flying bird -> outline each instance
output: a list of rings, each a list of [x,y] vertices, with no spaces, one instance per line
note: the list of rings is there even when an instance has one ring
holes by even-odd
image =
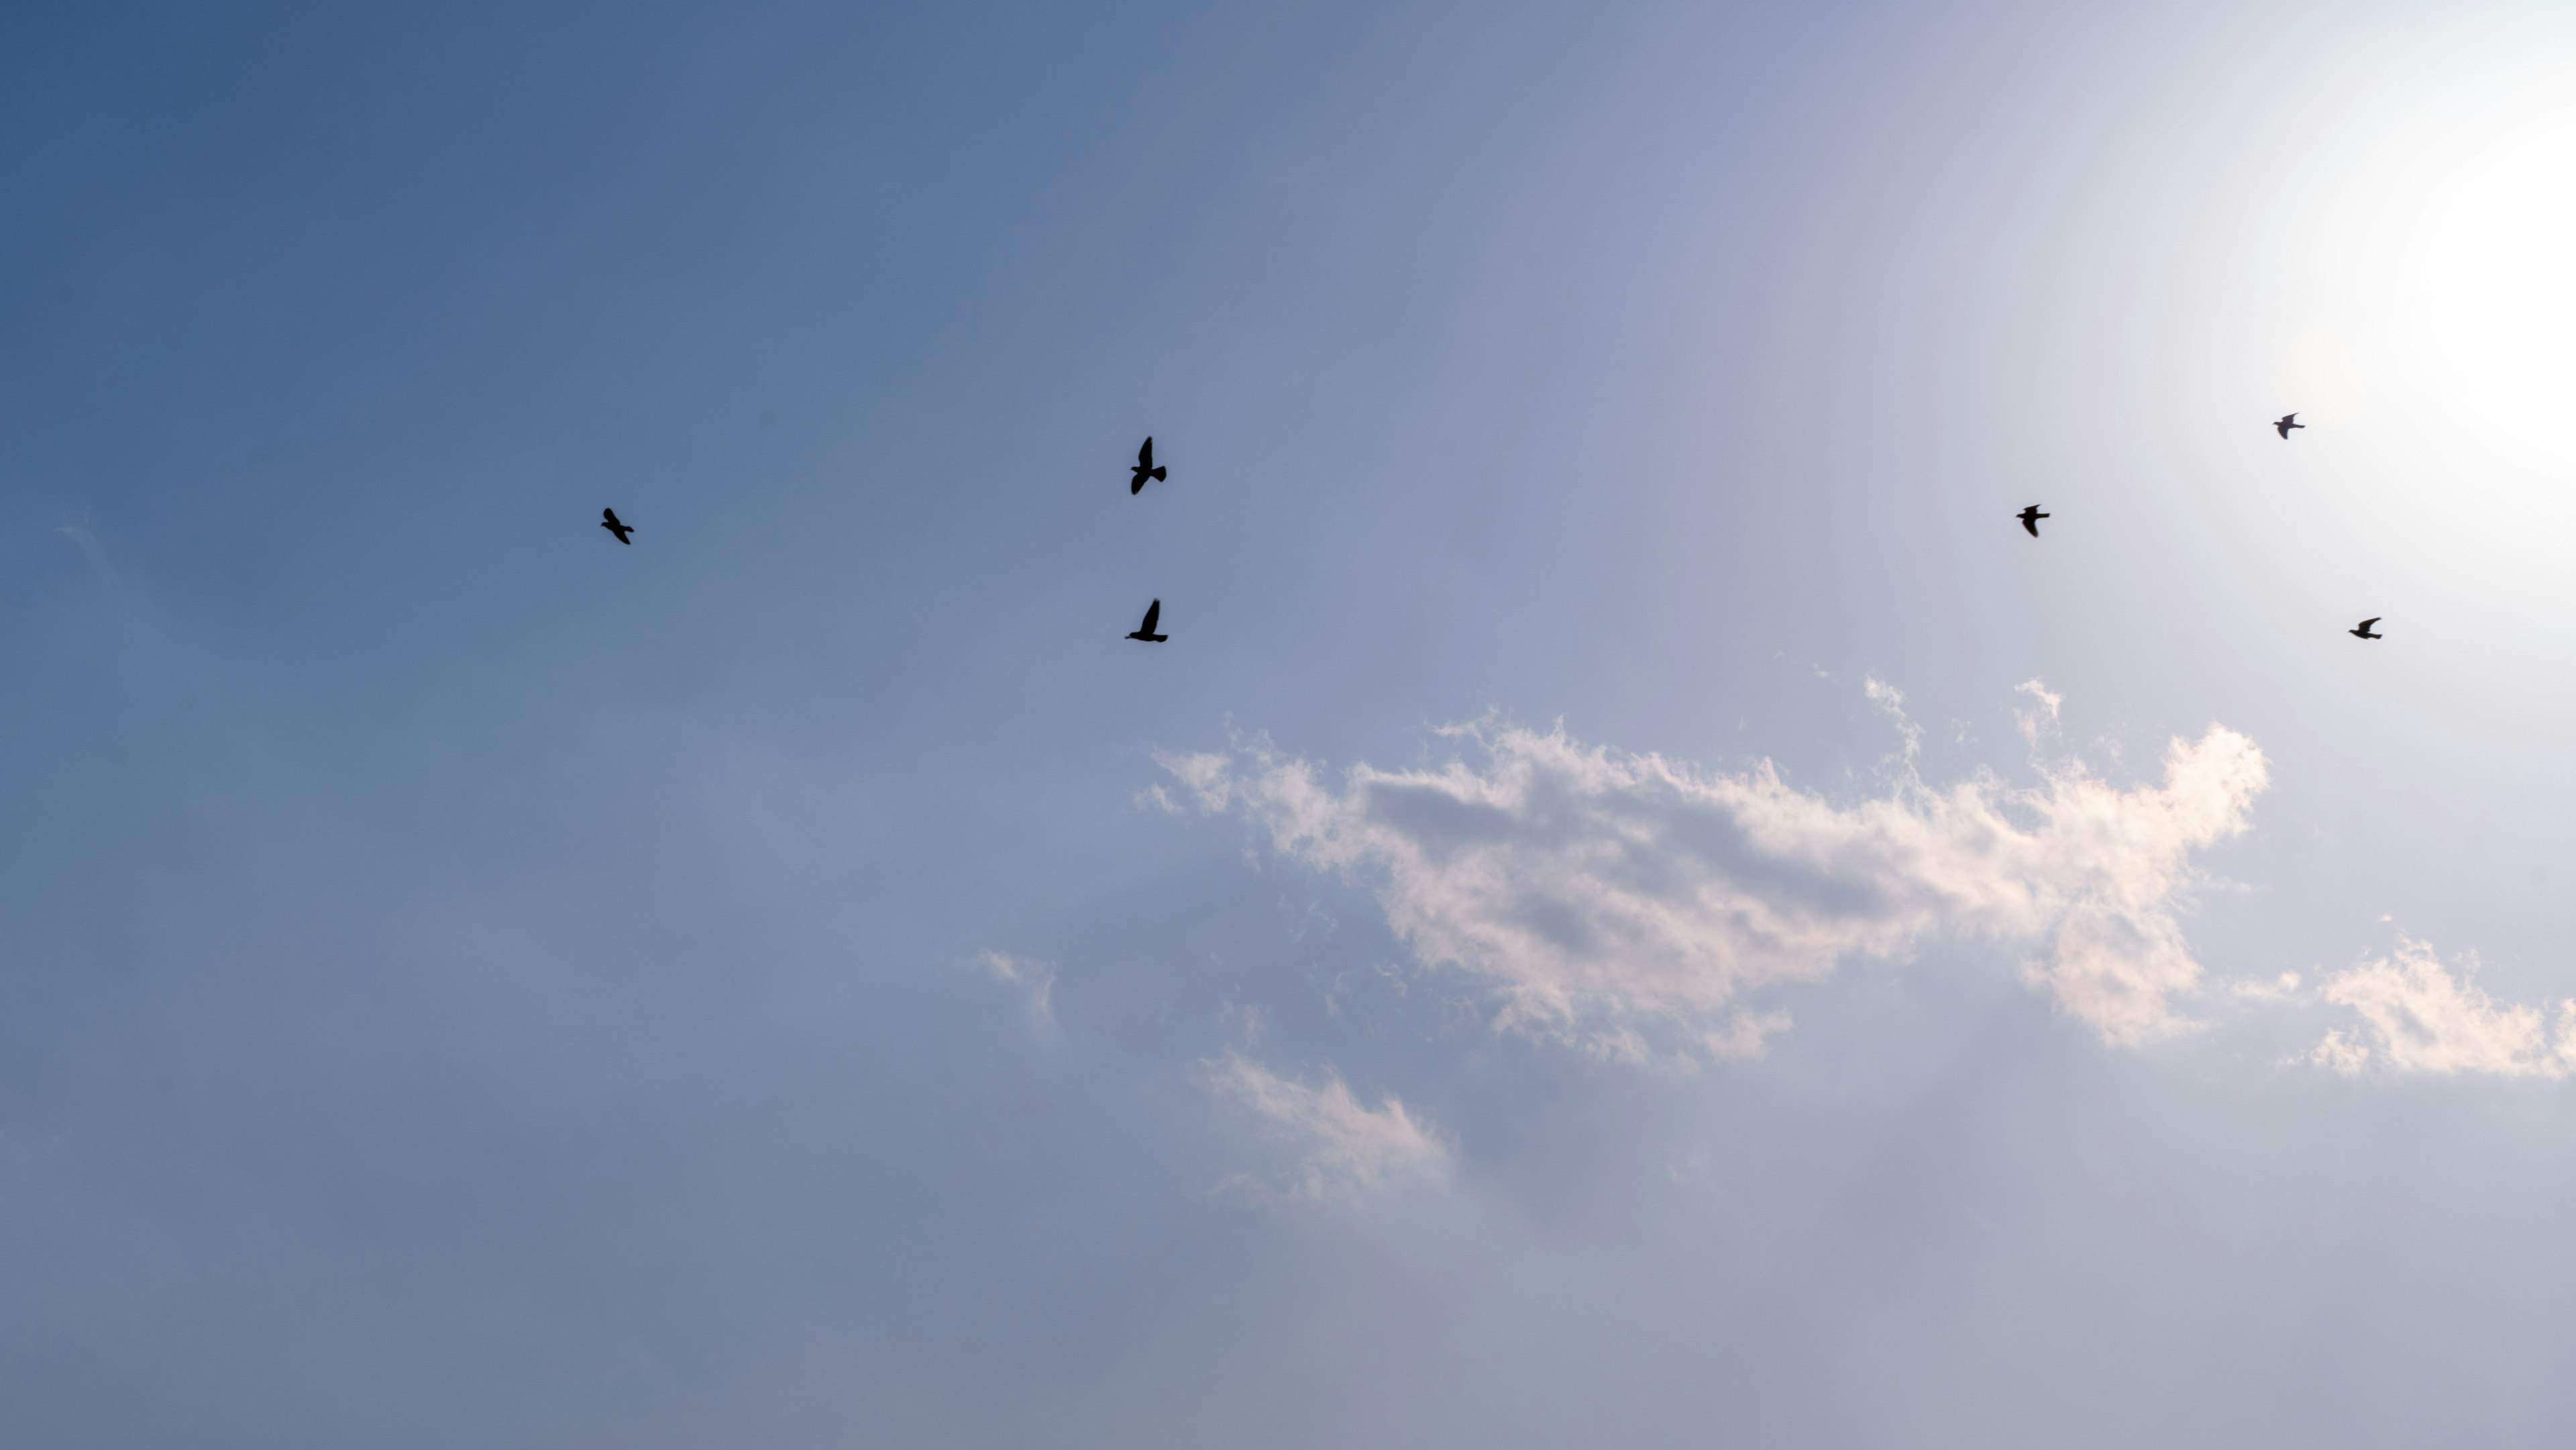
[[[2302,429],[2308,426],[2295,421],[2297,416],[2294,412],[2285,415],[2273,424],[2281,439],[2286,440],[2291,429]]]
[[[1158,598],[1150,603],[1138,630],[1129,633],[1125,638],[1150,642],[1164,642],[1168,636],[1155,632],[1159,620],[1160,602]]]
[[[2025,529],[2033,538],[2039,537],[2038,520],[2051,517],[2049,513],[2043,512],[2034,505],[2025,507],[2017,516]]]
[[[1148,480],[1161,481],[1166,479],[1167,469],[1153,464],[1153,440],[1150,435],[1144,442],[1138,454],[1136,464],[1132,466],[1131,497],[1139,493]]]
[[[2362,639],[2379,639],[2384,637],[2380,634],[2372,631],[2371,626],[2378,622],[2381,617],[2375,616],[2362,620],[2359,625],[2347,632]]]
[[[623,544],[631,546],[631,528],[620,521],[612,508],[604,508],[601,526],[609,531]]]

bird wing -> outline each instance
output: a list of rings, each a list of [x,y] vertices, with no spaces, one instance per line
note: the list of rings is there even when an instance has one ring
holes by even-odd
[[[2035,537],[2039,535],[2036,527],[2037,516],[2032,514],[2025,514],[2019,518],[2028,533]]]
[[[603,520],[614,527],[619,522],[612,508],[603,508]]]
[[[2367,630],[2379,621],[2381,617],[2374,616],[2362,621],[2358,627],[2361,630]]]
[[[1148,436],[1140,448],[1137,467],[1149,470],[1152,466],[1153,438]]]
[[[1155,632],[1159,617],[1160,605],[1159,599],[1154,599],[1145,613],[1139,632],[1145,634],[1151,634]]]

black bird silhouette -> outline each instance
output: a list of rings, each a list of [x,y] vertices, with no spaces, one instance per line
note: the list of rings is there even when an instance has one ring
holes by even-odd
[[[2286,441],[2291,429],[2302,429],[2308,426],[2295,421],[2297,416],[2294,412],[2285,415],[2273,424],[2280,437]]]
[[[1150,435],[1140,448],[1136,464],[1132,466],[1131,496],[1139,493],[1147,480],[1164,481],[1168,470],[1153,463],[1153,440]]]
[[[1168,636],[1156,632],[1160,609],[1160,602],[1158,598],[1150,603],[1138,630],[1127,634],[1125,638],[1150,642],[1164,642]]]
[[[2372,631],[2370,627],[2382,617],[2374,616],[2360,622],[2360,624],[2347,632],[2359,638],[2368,639],[2377,639],[2384,637],[2380,634]]]
[[[2050,514],[2041,511],[2034,505],[2025,507],[2017,516],[2025,529],[2033,538],[2040,537],[2037,525],[2038,520],[2051,517]]]
[[[611,532],[621,544],[631,545],[632,527],[624,524],[620,521],[612,508],[604,508],[601,526]]]

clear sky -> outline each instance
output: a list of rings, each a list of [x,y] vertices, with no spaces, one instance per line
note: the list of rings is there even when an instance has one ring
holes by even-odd
[[[2563,1445],[2576,1405],[2576,878],[2570,551],[2576,544],[2576,20],[2563,5],[586,5],[12,5],[0,30],[0,1440],[75,1447]],[[1131,497],[1125,465],[1148,433],[1170,477]],[[1157,596],[1168,644],[1120,639]]]

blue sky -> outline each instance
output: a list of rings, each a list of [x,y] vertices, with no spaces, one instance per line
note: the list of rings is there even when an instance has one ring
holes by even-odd
[[[2576,26],[2550,5],[649,8],[16,7],[0,28],[0,1402],[28,1444],[260,1446],[2557,1444],[2564,1437],[2575,1049],[2569,591]],[[1131,499],[1124,465],[1149,432],[1172,476]],[[1159,596],[1168,645],[1119,639]]]

